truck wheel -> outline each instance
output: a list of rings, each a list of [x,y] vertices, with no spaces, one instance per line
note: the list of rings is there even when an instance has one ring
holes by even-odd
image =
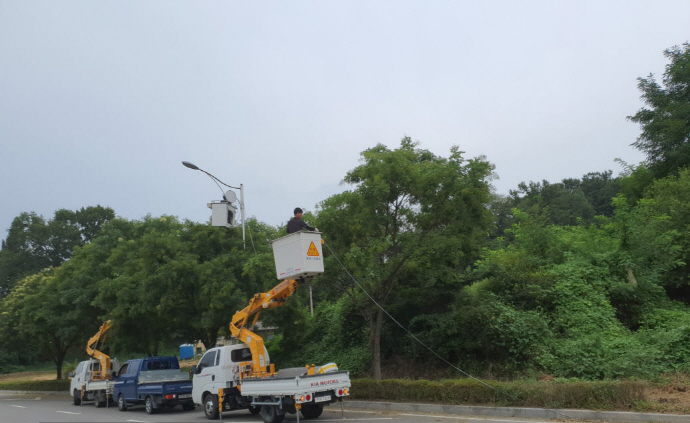
[[[147,396],[145,400],[145,409],[147,414],[156,414],[158,410],[155,408],[154,404],[153,399],[151,396]]]
[[[119,394],[118,396],[117,403],[119,411],[126,411],[127,409],[127,405],[125,400],[122,394]]]
[[[261,407],[253,406],[249,406],[248,408],[249,412],[253,415],[259,414],[261,411]]]
[[[277,406],[267,405],[263,405],[261,408],[261,417],[265,423],[278,423],[282,422],[285,416],[284,414],[277,414]]]
[[[207,394],[203,401],[204,406],[204,410],[206,417],[210,420],[218,420],[219,413],[216,396],[211,394]]]
[[[80,391],[79,391],[75,389],[73,392],[73,403],[76,407],[77,406],[81,405],[81,400]]]
[[[309,404],[303,404],[301,410],[302,415],[306,419],[313,419],[318,418],[322,414],[323,410],[323,406],[319,405]]]

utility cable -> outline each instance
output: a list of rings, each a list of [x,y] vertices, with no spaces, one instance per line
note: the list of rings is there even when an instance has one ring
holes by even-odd
[[[329,244],[324,243],[324,244],[353,281],[371,301],[373,303],[395,323],[417,342],[431,353],[449,366],[471,379],[491,389],[495,392],[499,392],[498,389],[473,376],[451,363],[428,346],[418,338],[408,329],[399,322],[372,297],[356,279],[345,266],[331,248]],[[504,394],[512,399],[530,406],[548,411],[560,416],[571,419],[582,420],[582,419],[564,414],[553,409],[539,406],[520,399],[517,397],[504,392]]]

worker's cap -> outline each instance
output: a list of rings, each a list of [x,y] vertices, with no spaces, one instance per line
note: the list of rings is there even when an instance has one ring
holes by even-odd
[[[298,214],[303,213],[303,210],[300,208],[298,207],[294,209],[294,213],[295,215]]]

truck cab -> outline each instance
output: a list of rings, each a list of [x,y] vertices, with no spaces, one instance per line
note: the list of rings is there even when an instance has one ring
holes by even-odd
[[[207,350],[197,365],[192,367],[193,383],[192,398],[196,404],[203,404],[206,413],[214,414],[213,409],[218,409],[216,394],[221,387],[228,395],[237,390],[240,373],[240,365],[251,363],[252,358],[250,348],[245,344],[234,345],[217,347]],[[249,402],[240,400],[238,396],[227,395],[223,410],[245,409],[250,408]],[[264,349],[266,360],[266,366],[270,365],[269,353]]]

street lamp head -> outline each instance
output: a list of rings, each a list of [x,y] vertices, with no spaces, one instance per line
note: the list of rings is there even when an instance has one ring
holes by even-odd
[[[184,166],[194,170],[200,170],[197,166],[192,163],[186,161],[182,161],[182,163]]]

